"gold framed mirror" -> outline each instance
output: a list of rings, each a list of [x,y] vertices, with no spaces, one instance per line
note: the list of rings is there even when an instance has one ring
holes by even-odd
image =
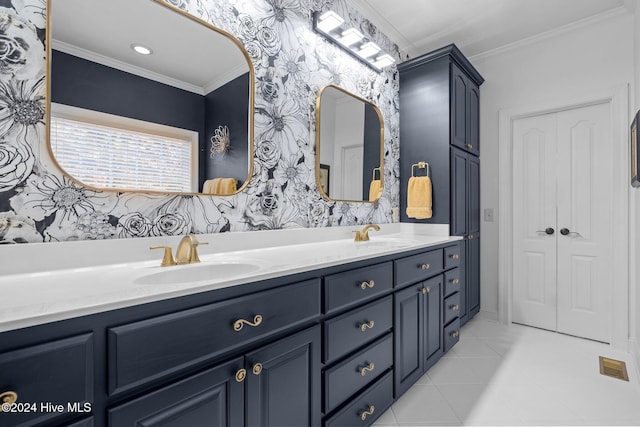
[[[384,178],[384,125],[382,113],[374,104],[335,85],[327,85],[319,91],[316,101],[316,182],[319,190],[324,198],[335,201],[374,202],[382,196]]]
[[[240,42],[230,34],[161,0],[47,0],[47,143],[52,159],[68,177],[87,187],[100,190],[173,194],[205,194],[228,195],[243,191],[253,173],[254,70],[249,56]]]

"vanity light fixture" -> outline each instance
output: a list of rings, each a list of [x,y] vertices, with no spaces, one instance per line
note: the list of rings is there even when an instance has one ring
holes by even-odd
[[[131,44],[131,48],[136,52],[139,54],[144,55],[150,55],[154,52],[151,49],[145,46],[138,44]]]
[[[395,59],[389,54],[382,51],[381,47],[374,42],[366,38],[360,31],[353,27],[334,11],[331,10],[323,12],[319,11],[314,12],[313,27],[315,31],[321,34],[349,53],[375,70],[379,72],[383,68],[395,63]]]

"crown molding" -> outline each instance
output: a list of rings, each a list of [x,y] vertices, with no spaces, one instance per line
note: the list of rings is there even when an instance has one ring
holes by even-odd
[[[52,49],[60,51],[90,61],[149,79],[197,94],[202,95],[206,95],[203,88],[174,78],[123,62],[79,47],[68,43],[53,39],[51,43]]]
[[[480,61],[490,57],[504,53],[546,40],[564,34],[616,17],[630,13],[626,6],[622,5],[606,11],[545,32],[510,43],[469,57],[468,59],[472,61]]]

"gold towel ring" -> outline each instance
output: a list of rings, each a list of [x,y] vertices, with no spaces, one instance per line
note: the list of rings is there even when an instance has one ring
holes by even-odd
[[[429,177],[430,177],[430,167],[429,163],[422,161],[412,165],[411,173],[412,177],[416,177],[415,176],[414,168],[417,167],[421,169],[425,169],[426,167],[426,176]]]
[[[379,167],[375,167],[377,168],[373,168],[372,175],[372,180],[376,180],[375,175],[376,171],[377,171],[381,174],[381,168]],[[382,175],[380,175],[378,175],[380,176]]]

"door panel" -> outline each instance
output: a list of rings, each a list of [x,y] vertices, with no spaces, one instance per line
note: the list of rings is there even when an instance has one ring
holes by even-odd
[[[468,137],[467,133],[468,127],[467,123],[468,99],[467,95],[468,87],[468,80],[464,73],[456,66],[452,63],[451,68],[452,78],[451,95],[452,99],[451,122],[451,144],[466,149],[466,145],[468,141]]]
[[[464,236],[468,235],[467,212],[467,181],[466,177],[467,163],[467,154],[464,152],[455,148],[451,148],[451,192],[452,196],[451,203],[451,227],[450,231],[451,235]]]
[[[513,198],[514,204],[513,227],[513,297],[512,318],[514,322],[552,330],[556,330],[556,207],[556,178],[555,174],[556,142],[556,115],[550,114],[515,120],[513,124]],[[539,231],[554,227],[554,235]]]
[[[610,335],[610,289],[611,255],[613,247],[610,219],[612,215],[613,163],[609,104],[600,104],[558,113],[558,154],[565,166],[558,169],[558,229],[568,229],[569,235],[558,234],[558,330],[570,334],[607,342]]]
[[[471,155],[467,155],[468,198],[469,204],[468,208],[470,212],[469,216],[468,233],[478,237],[480,230],[480,166],[479,159]]]

